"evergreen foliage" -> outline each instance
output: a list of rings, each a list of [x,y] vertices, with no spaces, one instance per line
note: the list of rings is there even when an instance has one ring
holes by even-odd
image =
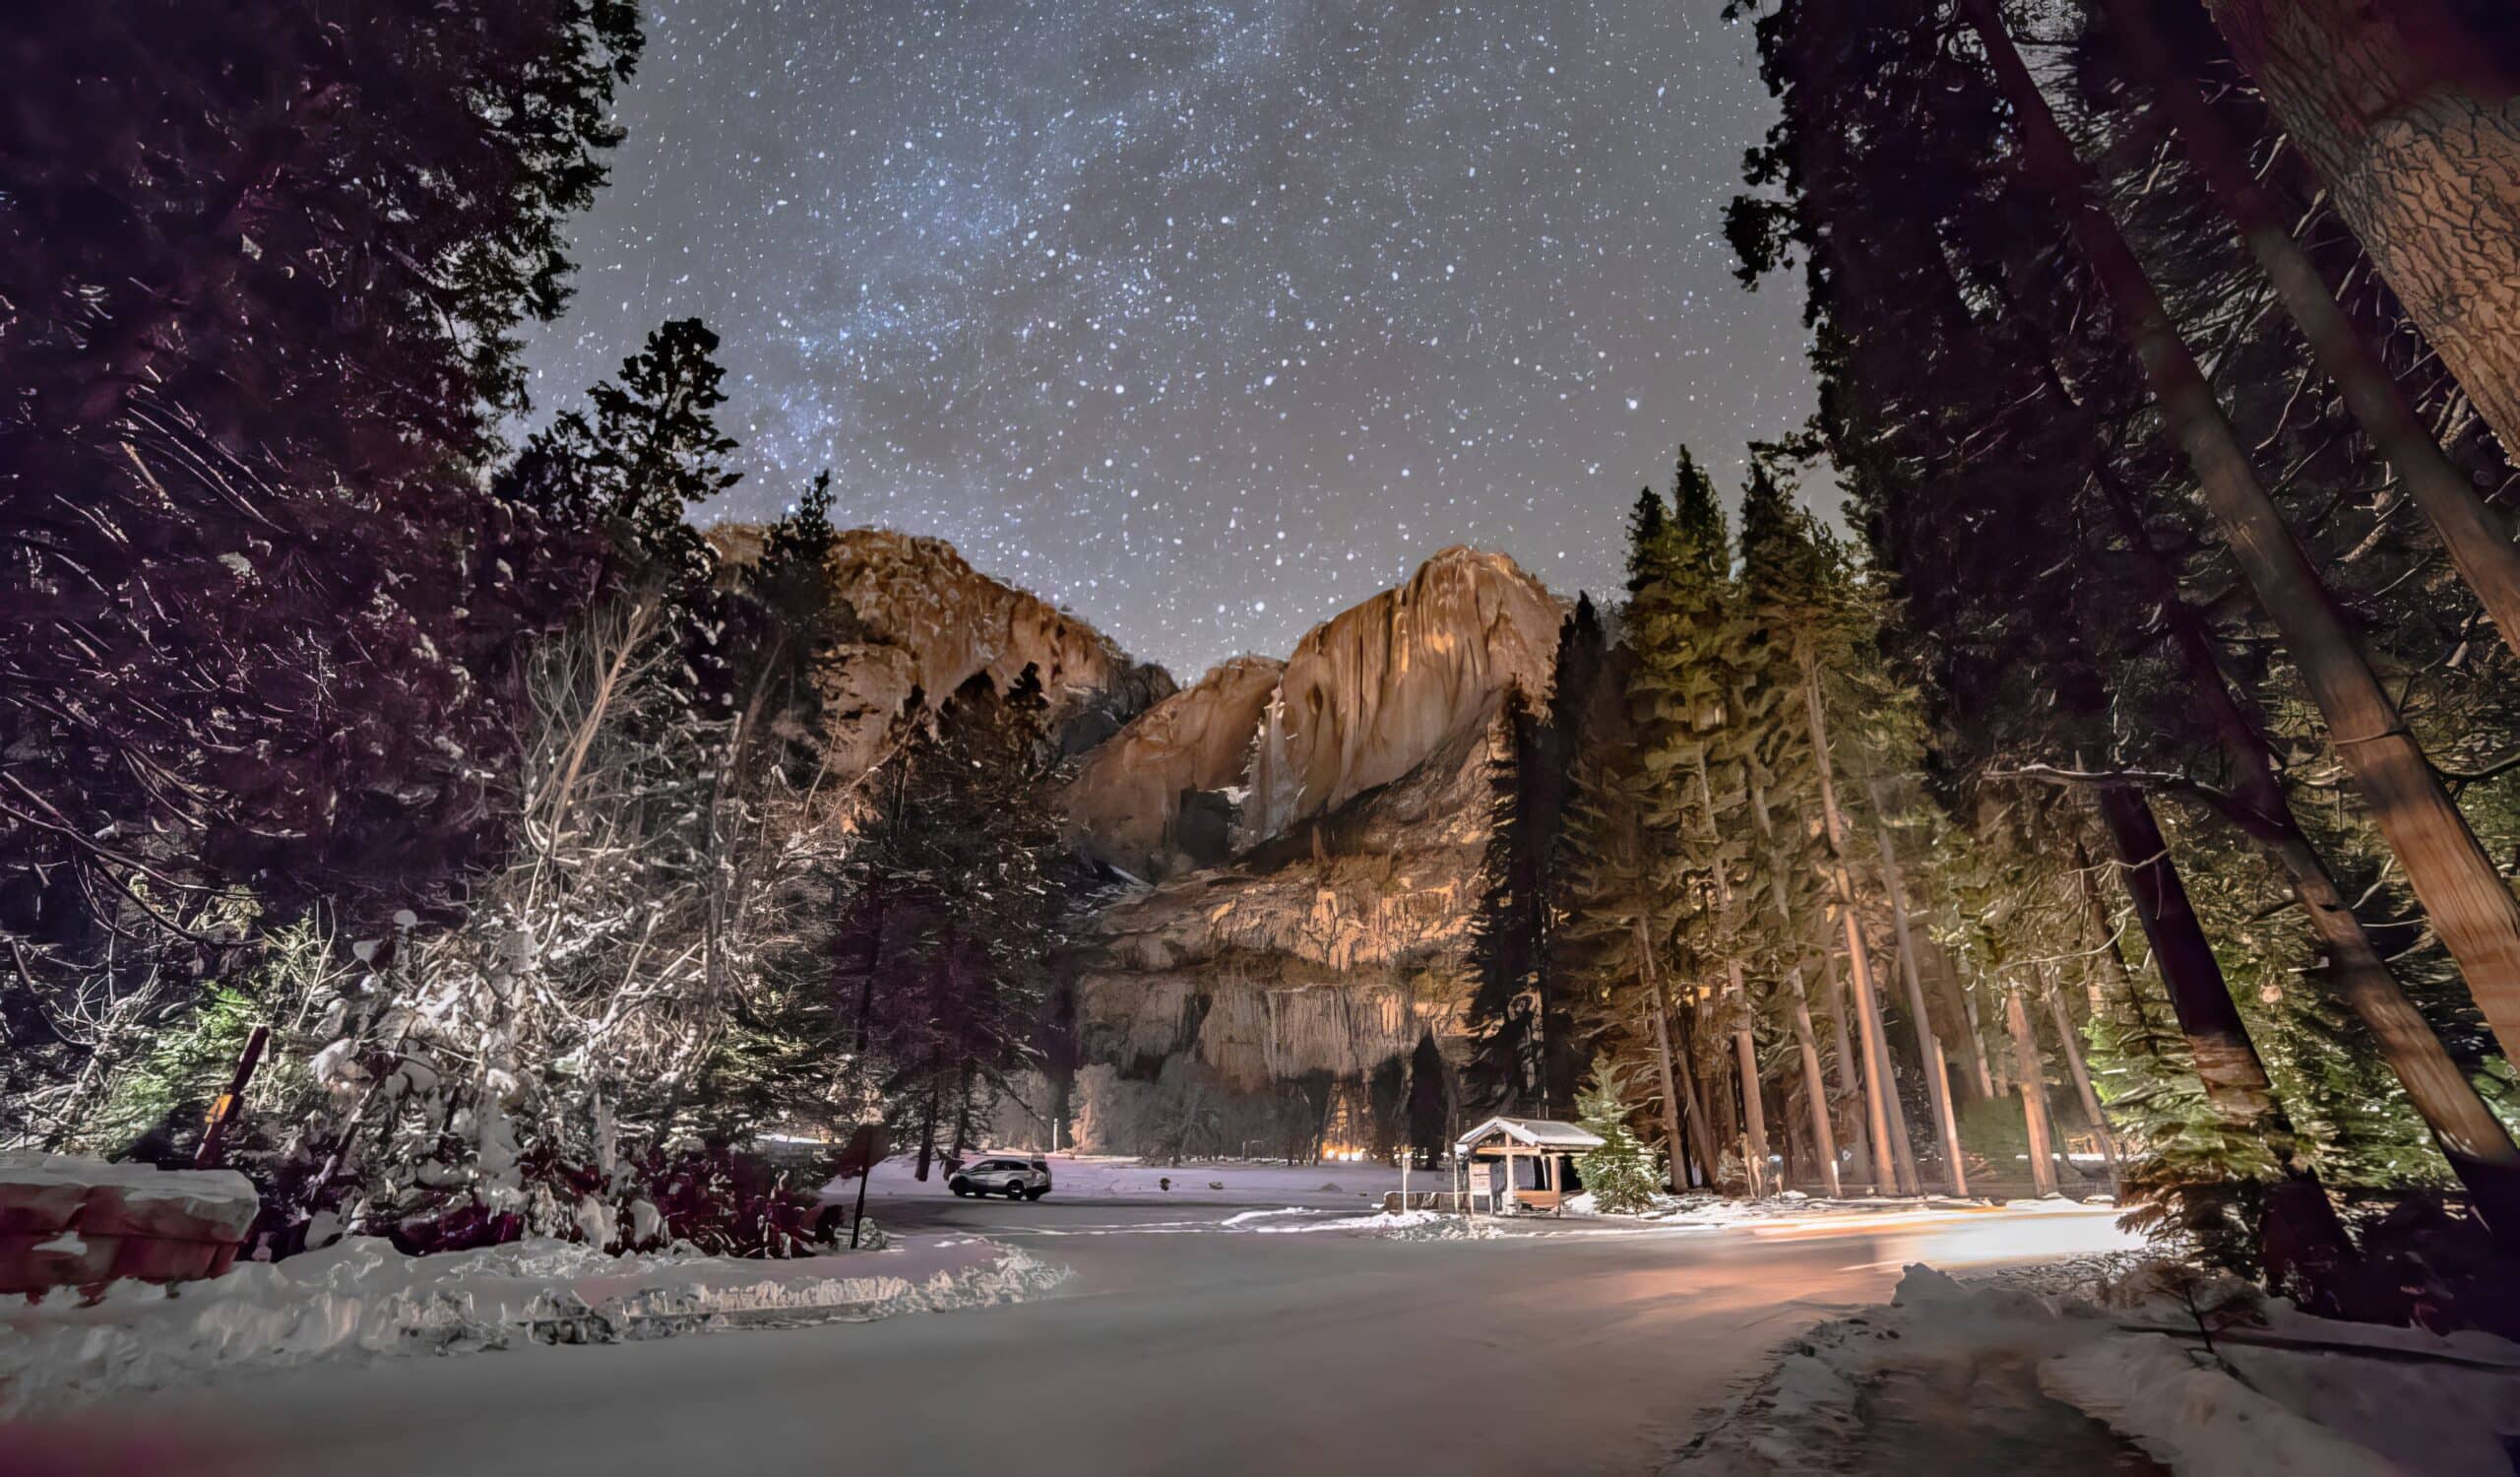
[[[1599,1209],[1606,1213],[1627,1214],[1650,1208],[1664,1184],[1664,1170],[1657,1155],[1647,1148],[1627,1124],[1633,1110],[1625,1074],[1606,1063],[1599,1063],[1577,1095],[1579,1124],[1605,1140],[1602,1147],[1585,1152],[1574,1161],[1577,1174]]]

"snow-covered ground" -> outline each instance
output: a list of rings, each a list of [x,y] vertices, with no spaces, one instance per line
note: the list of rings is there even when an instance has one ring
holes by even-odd
[[[1902,1222],[1922,1223],[1963,1215],[1983,1214],[2000,1208],[2008,1213],[2086,1215],[2117,1213],[2113,1200],[2105,1195],[2078,1200],[2059,1195],[2005,1201],[1936,1196],[1819,1198],[1792,1190],[1756,1199],[1727,1198],[1707,1193],[1658,1196],[1652,1208],[1628,1215],[1606,1216],[1597,1208],[1590,1192],[1569,1197],[1566,1209],[1570,1215],[1671,1228],[1702,1229],[1827,1221],[1844,1229],[1845,1217],[1867,1217],[1885,1226]]]
[[[2121,1256],[1965,1283],[1924,1264],[1907,1267],[1891,1304],[1819,1325],[1792,1343],[1767,1377],[1716,1417],[1670,1473],[1719,1474],[1906,1469],[1922,1457],[1959,1471],[2030,1449],[2048,1452],[2051,1468],[2073,1469],[2077,1453],[2098,1463],[2119,1442],[2175,1473],[2286,1472],[2303,1477],[2360,1477],[2418,1471],[2453,1477],[2505,1477],[2520,1429],[2520,1345],[2474,1332],[2447,1336],[2331,1321],[2242,1295],[2220,1314],[2211,1310],[2244,1289],[2155,1264],[2129,1268]]]
[[[1052,1197],[1038,1203],[922,1198],[877,1212],[909,1254],[976,1238],[1025,1247],[1074,1272],[1050,1294],[995,1310],[731,1338],[634,1340],[595,1350],[517,1345],[462,1359],[320,1361],[211,1386],[129,1392],[65,1416],[0,1429],[0,1468],[64,1476],[180,1469],[195,1477],[327,1470],[376,1477],[544,1477],[562,1471],[684,1473],[745,1468],[917,1473],[1019,1468],[1032,1477],[1441,1471],[1462,1476],[1651,1471],[1695,1433],[1694,1415],[1757,1373],[1781,1340],[1887,1297],[1907,1262],[1985,1269],[2122,1249],[2108,1213],[1993,1210],[1881,1224],[1859,1213],[1726,1234],[1578,1219],[1512,1221],[1498,1238],[1426,1239],[1363,1225],[1316,1235],[1248,1232],[1271,1221],[1380,1221],[1345,1196],[1229,1206]]]
[[[1322,1206],[1378,1206],[1386,1192],[1401,1188],[1398,1169],[1359,1161],[1295,1166],[1262,1161],[1215,1161],[1166,1166],[1130,1158],[1058,1154],[1048,1156],[1052,1181],[1051,1197],[1059,1200],[1199,1205],[1246,1205],[1263,1202]],[[914,1158],[899,1155],[878,1165],[867,1188],[868,1203],[952,1197],[943,1164],[932,1164],[928,1181],[916,1180]],[[846,1203],[857,1192],[855,1180],[835,1181],[825,1188],[825,1198]],[[1413,1188],[1442,1188],[1440,1177],[1413,1174]]]
[[[982,1238],[945,1239],[908,1248],[771,1261],[671,1254],[613,1256],[568,1242],[536,1240],[475,1252],[409,1258],[381,1240],[358,1238],[276,1263],[242,1263],[219,1278],[164,1288],[119,1281],[92,1308],[63,1292],[40,1303],[0,1298],[0,1420],[56,1410],[110,1393],[303,1364],[508,1347],[529,1342],[615,1342],[744,1324],[858,1320],[1014,1301],[1054,1286],[1066,1271]]]

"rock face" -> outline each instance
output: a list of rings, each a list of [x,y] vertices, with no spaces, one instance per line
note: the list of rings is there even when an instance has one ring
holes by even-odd
[[[1250,839],[1265,839],[1411,772],[1463,732],[1484,720],[1502,693],[1515,685],[1539,697],[1548,690],[1563,612],[1547,591],[1505,556],[1453,546],[1430,558],[1409,581],[1316,626],[1299,642],[1266,713],[1251,774],[1244,825]]]
[[[1067,815],[1082,844],[1100,860],[1141,878],[1158,879],[1223,861],[1230,839],[1221,817],[1245,781],[1260,719],[1280,681],[1285,664],[1263,657],[1243,655],[1213,669],[1197,682],[1156,704],[1087,757],[1067,796]]]
[[[1063,1102],[1075,1146],[1093,1150],[1213,1152],[1265,1141],[1278,1153],[1387,1141],[1409,1098],[1459,1066],[1471,926],[1489,830],[1489,774],[1510,693],[1547,699],[1564,609],[1506,556],[1456,546],[1434,556],[1408,581],[1314,627],[1287,661],[1236,657],[1182,691],[1084,622],[976,570],[941,542],[862,529],[843,534],[829,567],[835,590],[855,611],[865,639],[844,650],[826,710],[835,774],[862,775],[897,743],[914,693],[932,705],[980,673],[1002,687],[1037,667],[1069,752],[1084,755],[1063,803],[1078,849],[1122,875],[1060,956],[1072,1017],[1073,1074],[1034,1086],[1007,1133],[1030,1135]],[[711,536],[733,563],[758,555],[760,531],[721,528]]]
[[[1029,665],[1037,669],[1064,743],[1072,753],[1096,746],[1134,715],[1172,693],[1174,684],[1163,668],[1134,663],[1109,637],[1026,591],[978,573],[948,543],[882,530],[842,531],[828,566],[834,590],[853,609],[867,639],[842,649],[827,700],[833,770],[846,779],[862,774],[882,757],[914,691],[929,707],[942,702],[975,674],[984,674],[1003,691]],[[746,563],[759,556],[763,531],[749,526],[720,526],[710,537],[729,562]]]
[[[1501,740],[1508,693],[1546,700],[1563,613],[1559,603],[1505,556],[1453,547],[1435,556],[1409,581],[1313,628],[1270,684],[1271,665],[1244,658],[1144,715],[1094,756],[1071,799],[1071,816],[1096,854],[1156,881],[1113,900],[1086,924],[1075,965],[1074,1003],[1083,1095],[1078,1141],[1088,1148],[1142,1152],[1175,1145],[1185,1118],[1226,1145],[1277,1133],[1289,1113],[1313,1115],[1330,1137],[1358,1143],[1390,1127],[1400,1063],[1428,1039],[1458,1064],[1471,925],[1489,827],[1488,766]],[[1230,858],[1209,866],[1179,840],[1214,800]]]

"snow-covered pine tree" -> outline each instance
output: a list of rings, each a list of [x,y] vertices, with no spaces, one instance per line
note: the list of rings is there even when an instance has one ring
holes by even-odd
[[[1632,1109],[1626,1071],[1606,1060],[1599,1062],[1577,1095],[1579,1123],[1605,1141],[1603,1145],[1576,1158],[1575,1169],[1599,1209],[1610,1213],[1632,1213],[1649,1207],[1666,1181],[1660,1156],[1644,1144],[1627,1124]]]

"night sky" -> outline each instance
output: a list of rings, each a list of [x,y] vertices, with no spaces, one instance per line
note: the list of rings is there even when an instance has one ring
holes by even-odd
[[[614,181],[576,231],[580,296],[533,348],[540,411],[572,404],[662,318],[699,314],[721,333],[745,479],[723,515],[772,517],[821,466],[835,471],[839,520],[944,537],[985,571],[1056,601],[1185,678],[1238,650],[1284,655],[1307,625],[1395,582],[1434,549],[1462,541],[1507,551],[1558,591],[1616,586],[1623,511],[1646,480],[1664,486],[1678,443],[1736,480],[1745,441],[1786,431],[1810,410],[1796,294],[1783,279],[1746,293],[1732,279],[1720,215],[1770,107],[1721,0],[1469,0],[1460,4],[1272,0],[1194,4],[1135,0],[650,0],[647,58],[623,96]]]

